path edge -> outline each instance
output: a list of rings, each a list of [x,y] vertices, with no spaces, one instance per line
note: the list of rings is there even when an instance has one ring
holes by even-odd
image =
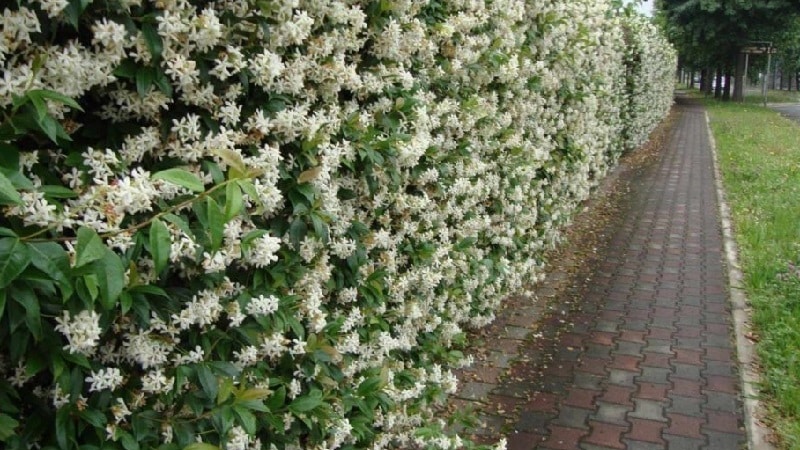
[[[733,236],[732,223],[723,185],[715,140],[711,128],[708,112],[704,110],[704,114],[714,168],[714,174],[725,253],[728,270],[730,302],[731,302],[737,353],[744,410],[744,419],[748,442],[748,448],[752,450],[775,450],[770,441],[771,431],[758,420],[763,411],[763,406],[759,400],[758,386],[760,382],[760,376],[757,370],[757,360],[754,343],[745,336],[750,329],[751,311],[747,304],[747,299],[743,284],[743,275],[738,260],[738,247]]]

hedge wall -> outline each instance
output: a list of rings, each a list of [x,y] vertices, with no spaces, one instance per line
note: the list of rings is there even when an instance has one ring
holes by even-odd
[[[463,362],[464,329],[489,323],[505,295],[528,288],[542,277],[542,251],[556,243],[571,214],[624,151],[641,143],[669,106],[675,53],[651,25],[601,0],[396,1],[268,0],[19,0],[3,9],[0,38],[0,109],[0,388],[0,444],[8,449],[215,449],[449,448],[472,445],[442,433],[432,407],[456,387],[451,368]]]

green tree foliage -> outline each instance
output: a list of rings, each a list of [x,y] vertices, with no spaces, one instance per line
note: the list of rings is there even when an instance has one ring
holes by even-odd
[[[682,65],[695,68],[730,68],[735,65],[737,56],[742,48],[752,41],[777,41],[780,33],[789,28],[800,13],[800,0],[773,0],[769,1],[747,0],[658,0],[656,4],[658,19],[666,31],[669,39],[678,50]],[[741,67],[737,67],[737,80],[742,79]]]

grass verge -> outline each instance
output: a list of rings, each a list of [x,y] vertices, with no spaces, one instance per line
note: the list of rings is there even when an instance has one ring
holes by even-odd
[[[754,330],[763,371],[762,387],[771,416],[770,421],[786,448],[800,448],[800,145],[797,138],[800,133],[800,125],[782,117],[775,112],[755,105],[706,101],[717,146],[724,185],[730,206],[748,295],[753,307]]]

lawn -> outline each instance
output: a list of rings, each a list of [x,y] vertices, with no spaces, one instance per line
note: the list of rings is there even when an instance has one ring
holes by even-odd
[[[753,104],[724,103],[708,100],[707,105],[719,155],[724,185],[732,213],[742,268],[745,273],[746,291],[753,308],[754,329],[763,368],[762,379],[766,401],[771,411],[770,422],[781,438],[786,448],[800,448],[800,138],[800,124],[785,119],[773,111]]]

